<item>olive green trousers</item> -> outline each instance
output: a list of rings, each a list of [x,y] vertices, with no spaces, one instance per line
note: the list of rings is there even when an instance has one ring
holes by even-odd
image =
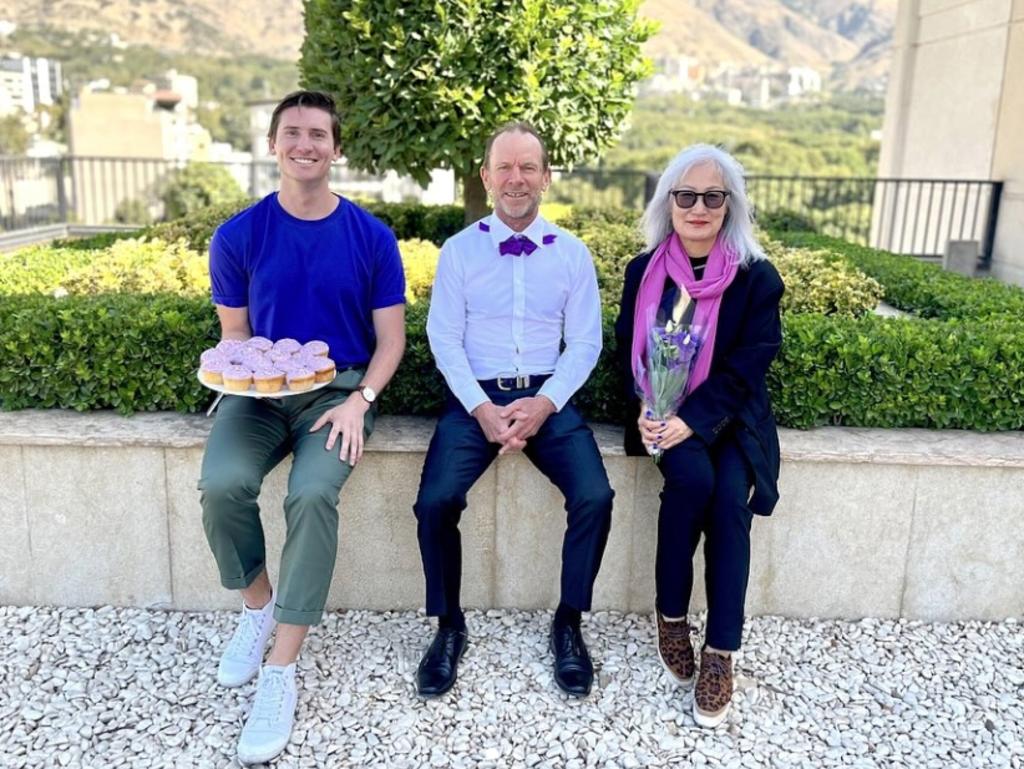
[[[265,542],[258,499],[264,477],[290,453],[294,456],[284,506],[286,531],[276,590],[274,616],[278,622],[300,625],[319,624],[326,602],[337,554],[339,493],[352,468],[340,459],[340,438],[330,452],[324,449],[331,426],[329,422],[314,433],[308,431],[324,412],[344,402],[362,379],[363,370],[353,369],[340,372],[332,383],[317,391],[280,398],[255,398],[228,395],[220,402],[205,450],[199,483],[204,529],[219,570],[222,586],[231,589],[247,588],[266,567]],[[364,438],[370,437],[377,408],[373,406],[364,417]]]

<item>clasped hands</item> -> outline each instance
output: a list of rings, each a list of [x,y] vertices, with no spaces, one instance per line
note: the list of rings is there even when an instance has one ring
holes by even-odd
[[[556,410],[553,402],[544,396],[532,396],[518,399],[503,407],[487,401],[476,407],[472,413],[479,423],[488,441],[501,444],[500,455],[522,450],[526,445],[528,439],[536,435],[546,419]]]
[[[664,419],[654,419],[649,416],[650,412],[643,407],[637,422],[642,441],[648,449],[655,448],[664,451],[677,445],[693,435],[693,431],[680,417],[673,415]]]

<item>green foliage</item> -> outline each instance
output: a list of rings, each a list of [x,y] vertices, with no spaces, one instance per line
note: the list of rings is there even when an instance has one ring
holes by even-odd
[[[83,237],[71,237],[56,239],[49,245],[54,248],[62,248],[82,250],[91,250],[104,249],[119,240],[142,237],[147,231],[139,228],[138,230],[124,230],[105,232]]]
[[[219,225],[237,213],[253,204],[252,200],[230,200],[202,208],[183,218],[157,224],[145,230],[144,234],[151,238],[158,238],[166,242],[184,241],[190,249],[206,253],[213,233]]]
[[[770,110],[731,106],[718,102],[693,102],[684,96],[646,97],[636,102],[629,129],[618,144],[604,156],[606,168],[639,169],[660,172],[681,149],[697,141],[719,144],[736,156],[750,174],[845,176],[874,176],[877,171],[879,141],[872,138],[872,132],[881,128],[882,106],[881,101],[859,104],[852,101],[788,106],[784,109]]]
[[[607,223],[593,221],[582,225],[577,233],[591,252],[597,272],[598,283],[603,305],[607,308],[615,307],[621,298],[626,263],[644,250],[644,242],[637,229],[623,224]]]
[[[857,319],[806,314],[787,314],[784,319],[784,345],[769,373],[773,408],[780,424],[801,428],[827,424],[882,427],[956,428],[982,430],[1018,430],[1024,428],[1024,323],[1017,321],[954,321],[890,319],[870,315]]]
[[[764,230],[779,232],[787,232],[791,231],[802,232],[816,232],[817,228],[814,222],[806,215],[787,208],[782,208],[757,214],[757,226]]]
[[[451,205],[427,206],[416,203],[386,203],[374,201],[358,201],[360,205],[391,228],[397,239],[423,239],[439,245],[464,227],[464,209],[460,206]]]
[[[182,296],[208,296],[210,289],[207,257],[201,253],[190,249],[181,241],[169,244],[159,240],[121,240],[102,252],[95,252],[95,257],[87,264],[72,270],[61,279],[61,287],[69,294],[131,293],[138,294],[170,293]]]
[[[71,270],[88,265],[96,255],[89,250],[40,244],[23,248],[12,252],[0,253],[0,295],[23,294],[51,294]]]
[[[882,299],[883,289],[879,283],[844,261],[834,259],[828,251],[787,248],[765,238],[762,243],[787,287],[781,303],[781,311],[792,313],[812,313],[858,317],[874,310]]]
[[[640,220],[640,213],[631,209],[623,208],[573,206],[569,214],[559,222],[560,226],[566,229],[577,233],[590,226],[600,226],[604,224],[620,225],[638,229]]]
[[[406,282],[406,300],[411,306],[421,300],[429,300],[431,292],[439,255],[439,248],[431,242],[419,239],[399,241],[399,248],[403,264]]]
[[[942,270],[939,266],[925,263],[913,258],[876,250],[821,235],[779,232],[775,235],[781,243],[796,247],[826,249],[880,282],[884,287],[886,301],[898,308],[924,318],[963,319],[967,320],[1003,317],[1014,319],[1024,318],[1024,289],[989,279],[975,279]]]
[[[788,285],[783,349],[769,372],[769,386],[780,425],[802,428],[825,425],[1024,430],[1024,290],[944,273],[921,263],[810,234],[778,233],[782,245],[766,242]],[[205,258],[182,242],[172,246],[157,242],[119,241],[100,249],[36,247],[0,256],[0,408],[56,407],[81,409],[114,408],[124,413],[157,409],[202,410],[211,397],[194,378],[199,353],[217,338],[217,320],[206,293]],[[576,210],[567,219],[593,250],[604,297],[604,347],[598,366],[575,400],[592,421],[622,422],[625,384],[616,366],[613,326],[624,263],[642,248],[633,221],[622,212]],[[381,402],[385,413],[434,415],[443,401],[443,381],[435,368],[425,331],[430,285],[438,247],[425,240],[400,242],[413,302],[407,309],[407,350],[403,363]],[[878,287],[850,267],[856,265],[896,291],[906,306],[937,318],[886,319],[863,313],[877,298]],[[80,290],[109,292],[86,296],[52,297],[53,289],[66,284]],[[406,207],[395,211],[397,220],[424,222],[425,216]],[[214,224],[212,220],[186,234],[205,243]],[[171,290],[186,295],[109,293],[129,288],[139,291]],[[798,244],[812,251],[793,251]]]
[[[0,296],[0,347],[5,365],[0,366],[0,407],[6,410],[28,408],[115,409],[124,414],[141,411],[174,410],[193,412],[202,409],[210,399],[210,392],[200,385],[194,375],[198,353],[219,337],[215,312],[208,300],[163,296],[106,295],[82,297]]]
[[[0,155],[23,155],[28,148],[30,141],[30,136],[18,114],[0,116]]]
[[[303,86],[331,92],[342,106],[342,144],[351,165],[377,172],[391,170],[410,175],[426,185],[431,168],[453,168],[464,180],[479,166],[487,136],[495,127],[512,120],[529,120],[547,138],[554,164],[570,164],[595,156],[614,139],[632,106],[634,85],[650,71],[639,47],[653,32],[651,24],[637,19],[638,0],[518,0],[460,0],[444,3],[427,0],[305,0],[304,7],[306,31],[300,62]]]
[[[170,174],[161,192],[160,197],[164,204],[164,220],[172,220],[185,217],[192,213],[213,205],[235,204],[245,199],[244,193],[228,170],[222,166],[214,164],[189,162],[185,167]]]
[[[145,201],[134,198],[130,198],[121,201],[116,208],[114,214],[114,221],[118,223],[137,225],[148,225],[152,220],[152,216],[148,205]]]

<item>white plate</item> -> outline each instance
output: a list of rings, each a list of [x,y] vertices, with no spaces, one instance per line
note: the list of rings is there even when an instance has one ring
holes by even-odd
[[[225,395],[237,395],[245,397],[260,398],[282,398],[296,395],[300,395],[315,391],[324,388],[332,382],[334,377],[326,382],[314,383],[311,388],[300,391],[296,391],[288,390],[286,385],[284,389],[277,392],[271,393],[266,393],[257,391],[254,385],[250,385],[250,389],[246,391],[238,391],[230,390],[223,385],[212,384],[204,381],[201,377],[199,370],[197,370],[196,375],[197,379],[204,387]]]

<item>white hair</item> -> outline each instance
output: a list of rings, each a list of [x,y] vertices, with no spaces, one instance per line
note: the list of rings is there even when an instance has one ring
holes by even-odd
[[[714,165],[721,175],[725,189],[730,193],[727,199],[727,210],[720,237],[728,250],[736,254],[740,265],[744,266],[753,261],[767,258],[754,236],[751,204],[747,198],[743,167],[733,156],[721,148],[706,144],[694,144],[684,149],[671,160],[660,177],[652,200],[648,204],[640,221],[648,250],[656,249],[673,231],[670,192],[693,167],[708,164]]]

